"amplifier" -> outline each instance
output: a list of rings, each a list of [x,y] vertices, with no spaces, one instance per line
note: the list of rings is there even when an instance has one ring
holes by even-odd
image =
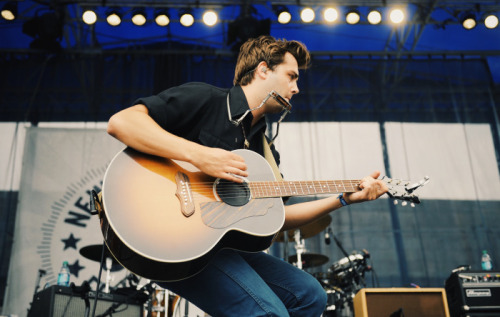
[[[62,317],[85,316],[86,306],[85,301],[80,294],[75,293],[72,288],[56,285],[47,288],[37,293],[34,298],[27,317],[37,317],[41,316],[52,317]],[[96,316],[107,313],[106,316],[121,317],[139,317],[143,316],[143,299],[138,299],[132,296],[126,296],[115,294],[103,293],[99,292],[96,310]],[[95,294],[94,290],[86,293],[89,299],[90,305],[89,316],[91,316],[94,308]]]
[[[420,317],[450,317],[444,288],[363,288],[355,296],[353,301],[355,317],[387,317],[391,316]]]
[[[464,271],[452,273],[446,281],[445,287],[450,311],[452,317],[459,316],[488,316],[492,313],[498,317],[500,314],[500,272],[484,271]]]

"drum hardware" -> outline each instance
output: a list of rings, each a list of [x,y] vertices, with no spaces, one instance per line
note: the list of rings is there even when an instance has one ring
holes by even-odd
[[[112,261],[111,258],[107,257],[106,258],[106,267],[105,265],[106,275],[105,284],[104,293],[110,293],[110,284],[113,279],[114,281],[114,277],[111,274]]]
[[[187,317],[192,316],[201,317],[208,316],[207,314],[195,305],[188,301],[184,298],[177,296],[174,305],[172,315],[172,317]]]
[[[305,239],[314,236],[326,228],[331,221],[331,217],[328,215],[311,223],[301,227],[293,231],[293,237],[295,244],[296,255],[288,256],[285,252],[285,258],[290,263],[294,264],[297,268],[302,269],[322,265],[328,261],[328,257],[320,254],[306,253],[307,251],[305,247]],[[291,232],[290,230],[286,235],[282,232],[276,241],[285,242],[285,251],[288,247],[288,242]]]
[[[102,249],[104,246],[104,252],[105,258],[107,258],[111,259],[111,272],[114,272],[122,270],[123,268],[114,258],[110,253],[107,247],[103,244],[99,244],[95,245],[90,245],[83,247],[79,250],[80,255],[90,260],[97,262],[101,262],[101,255],[103,251]]]
[[[320,283],[321,283],[327,294],[327,308],[322,316],[334,317],[343,316],[351,316],[353,312],[353,300],[356,293],[366,285],[364,277],[365,272],[371,270],[371,266],[367,265],[367,260],[370,256],[369,252],[363,249],[362,253],[354,251],[349,255],[343,247],[341,243],[333,233],[331,229],[327,229],[328,239],[331,236],[345,257],[333,263],[327,271],[313,274]]]
[[[300,230],[296,229],[294,233],[295,244],[296,254],[295,264],[299,269],[303,269],[302,254],[305,253],[305,244],[304,239],[301,238]]]
[[[147,316],[156,317],[163,317],[172,316],[173,310],[175,303],[176,299],[176,295],[172,293],[167,289],[165,289],[154,283],[150,283],[151,286],[149,290],[150,292],[150,298],[147,305],[146,310],[148,312]]]
[[[371,270],[371,266],[367,265],[366,259],[370,257],[369,253],[364,249],[362,254],[354,252],[350,255],[334,263],[328,270],[330,279],[332,284],[342,288],[342,289],[356,292],[366,285],[364,278],[364,273]]]
[[[107,248],[104,244],[99,244],[97,245],[92,245],[86,246],[80,249],[79,252],[82,256],[92,261],[101,262],[101,256],[104,255],[105,261],[104,269],[106,273],[105,284],[103,292],[109,294],[111,290],[110,284],[114,279],[112,272],[121,271],[123,268],[112,256]]]
[[[364,273],[372,268],[366,264],[366,259],[370,257],[368,251],[363,251],[363,254],[354,252],[346,257],[332,264],[326,273],[324,272],[315,273],[314,275],[324,288],[327,295],[327,307],[322,316],[326,317],[352,316],[353,310],[353,300],[356,293],[364,286]]]
[[[318,234],[328,227],[332,219],[330,215],[326,215],[310,223],[300,227],[294,231],[292,230],[287,231],[288,241],[295,239],[295,231],[298,230],[300,231],[300,235],[302,239],[306,239],[314,236]],[[280,232],[274,241],[281,242],[285,242],[285,236],[284,232]]]
[[[328,262],[329,258],[326,256],[321,254],[309,253],[302,253],[300,256],[301,261],[299,264],[299,257],[297,253],[297,255],[293,255],[288,258],[289,262],[295,264],[299,268],[304,269],[319,266],[324,264]],[[299,266],[300,263],[300,267]]]
[[[115,287],[111,287],[111,283],[114,279],[114,278],[112,273],[124,269],[113,257],[105,244],[100,244],[96,245],[91,245],[83,247],[79,251],[80,254],[87,259],[101,263],[94,300],[94,308],[91,316],[95,316],[95,313],[99,296],[99,293],[101,289],[100,285],[102,269],[105,269],[106,275],[104,288],[102,292],[108,294],[124,295],[127,300],[134,299],[143,303],[146,301],[147,297],[144,291],[147,286],[139,287],[133,287],[134,282],[138,286],[138,279],[135,275],[131,274],[128,275],[118,283]],[[110,316],[124,303],[114,303],[104,314],[98,316]],[[123,287],[128,282],[131,287]]]
[[[371,267],[367,266],[366,262],[366,258],[370,258],[369,251],[363,250],[364,255],[361,255],[361,258],[359,258],[360,255],[353,254],[354,258],[348,254],[342,245],[333,232],[332,231],[332,236],[336,244],[345,256],[346,257],[338,262],[345,261],[349,262],[348,272],[351,276],[351,285],[355,288],[354,282],[358,288],[356,291],[362,288],[362,286],[367,286],[364,279],[364,273],[367,269],[367,268],[371,269]],[[358,264],[353,262],[357,259],[361,261]],[[359,287],[360,282],[363,285]]]
[[[161,313],[166,311],[167,309],[168,304],[165,304],[169,302],[164,300],[166,299],[164,298],[168,297],[168,291],[164,290],[158,290],[151,295],[153,295],[154,303],[157,303],[152,308],[153,313],[154,312]],[[163,307],[162,305],[163,302]]]

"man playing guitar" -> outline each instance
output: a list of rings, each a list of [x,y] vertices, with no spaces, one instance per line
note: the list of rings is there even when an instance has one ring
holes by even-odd
[[[134,105],[115,114],[109,120],[108,133],[130,147],[140,152],[160,157],[189,163],[205,174],[214,178],[242,184],[249,175],[245,159],[233,150],[246,148],[263,155],[267,140],[262,137],[266,129],[265,114],[274,114],[289,110],[291,97],[298,92],[299,69],[307,69],[311,57],[305,46],[297,41],[277,40],[267,35],[247,41],[242,45],[237,61],[233,87],[229,89],[218,88],[204,83],[189,83],[168,89],[156,95],[138,99]],[[286,262],[263,252],[247,252],[224,248],[216,253],[201,271],[191,276],[176,281],[164,281],[159,284],[190,301],[212,316],[320,316],[326,307],[326,293],[314,277]],[[280,230],[290,230],[305,225],[345,205],[376,199],[388,191],[385,183],[378,179],[379,171],[360,180],[356,191],[292,205],[285,206],[283,225]],[[279,155],[272,144],[270,150],[279,165]]]

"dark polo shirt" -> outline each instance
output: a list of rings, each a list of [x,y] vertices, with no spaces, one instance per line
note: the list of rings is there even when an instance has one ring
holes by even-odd
[[[151,117],[164,129],[176,135],[205,146],[222,148],[228,150],[240,149],[244,147],[244,136],[242,126],[245,130],[246,137],[250,144],[249,149],[263,155],[262,135],[266,130],[266,125],[264,117],[251,128],[252,113],[247,115],[241,124],[237,126],[230,122],[227,109],[227,96],[229,92],[230,111],[233,120],[239,119],[249,108],[246,98],[240,86],[235,86],[230,89],[223,89],[205,83],[193,82],[167,89],[156,95],[139,99],[133,104],[144,104],[147,108]],[[272,145],[272,150],[276,160],[279,165],[279,154]]]

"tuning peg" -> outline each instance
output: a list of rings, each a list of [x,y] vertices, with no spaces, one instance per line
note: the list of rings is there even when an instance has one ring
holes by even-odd
[[[415,205],[412,201],[412,203],[410,203],[410,205],[413,209],[415,206]]]
[[[423,180],[422,179],[421,184],[422,186],[426,184],[430,181],[430,177],[429,176],[425,176]]]
[[[405,202],[404,200],[401,204],[402,206],[406,206],[407,204],[406,200]]]
[[[393,200],[393,204],[396,205],[398,205],[398,200],[394,199],[396,200]]]

